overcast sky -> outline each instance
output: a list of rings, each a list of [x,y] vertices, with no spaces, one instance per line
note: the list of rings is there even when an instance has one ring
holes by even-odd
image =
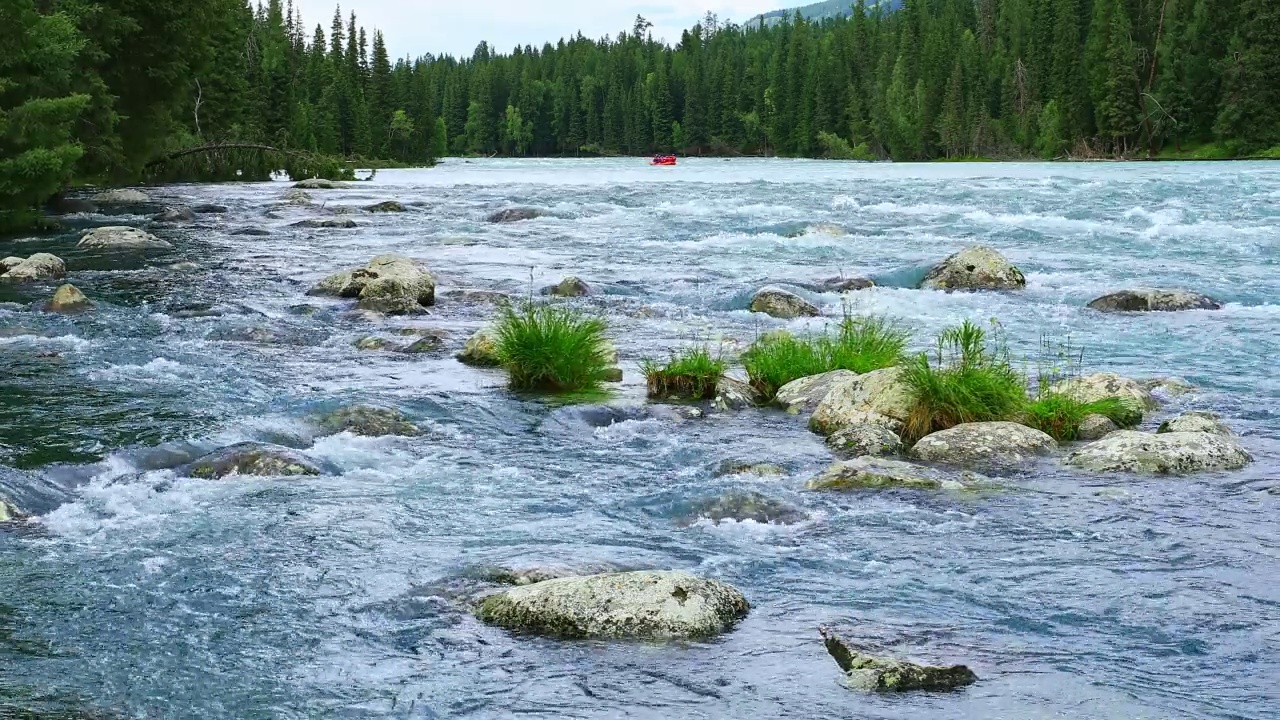
[[[382,30],[392,57],[448,53],[468,57],[481,40],[487,40],[496,50],[507,52],[517,45],[551,43],[580,31],[592,39],[630,29],[638,13],[654,23],[654,36],[677,42],[681,31],[691,26],[709,10],[724,18],[740,23],[761,12],[808,2],[803,0],[590,0],[347,0],[340,2],[344,16],[354,9],[359,24],[371,32],[374,28]],[[327,34],[337,0],[293,0],[301,10],[308,32],[321,22]]]

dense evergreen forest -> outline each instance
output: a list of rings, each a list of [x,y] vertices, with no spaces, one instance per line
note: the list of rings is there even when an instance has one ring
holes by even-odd
[[[0,225],[14,224],[38,203],[71,183],[258,176],[282,167],[294,174],[337,174],[343,160],[429,164],[446,153],[491,155],[690,154],[769,154],[867,159],[1134,157],[1207,144],[1224,157],[1275,153],[1280,139],[1280,4],[1274,0],[906,0],[896,11],[868,10],[860,0],[845,18],[740,26],[708,16],[671,47],[652,40],[644,17],[615,38],[570,40],[498,54],[482,41],[469,59],[429,55],[391,62],[380,32],[366,33],[352,12],[309,30],[291,4],[223,0],[0,0],[0,24],[21,30],[0,39]],[[184,149],[213,145],[216,149],[157,162]]]

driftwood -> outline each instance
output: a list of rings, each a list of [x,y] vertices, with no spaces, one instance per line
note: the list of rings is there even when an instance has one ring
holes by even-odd
[[[296,154],[300,151],[282,150],[272,146],[250,143],[217,143],[189,148],[173,152],[148,162],[144,167],[149,168],[164,164],[190,155],[228,150],[254,150],[287,154]]]

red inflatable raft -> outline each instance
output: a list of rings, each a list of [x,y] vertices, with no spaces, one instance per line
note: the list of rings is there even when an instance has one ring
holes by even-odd
[[[673,166],[677,164],[677,158],[673,155],[660,155],[655,157],[651,160],[650,164],[654,166]]]

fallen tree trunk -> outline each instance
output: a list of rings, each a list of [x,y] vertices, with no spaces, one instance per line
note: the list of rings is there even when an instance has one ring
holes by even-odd
[[[230,150],[254,150],[287,154],[299,151],[289,151],[266,145],[251,143],[215,143],[181,150],[173,152],[148,162],[144,167],[149,168],[156,166],[187,156],[202,153]]]

